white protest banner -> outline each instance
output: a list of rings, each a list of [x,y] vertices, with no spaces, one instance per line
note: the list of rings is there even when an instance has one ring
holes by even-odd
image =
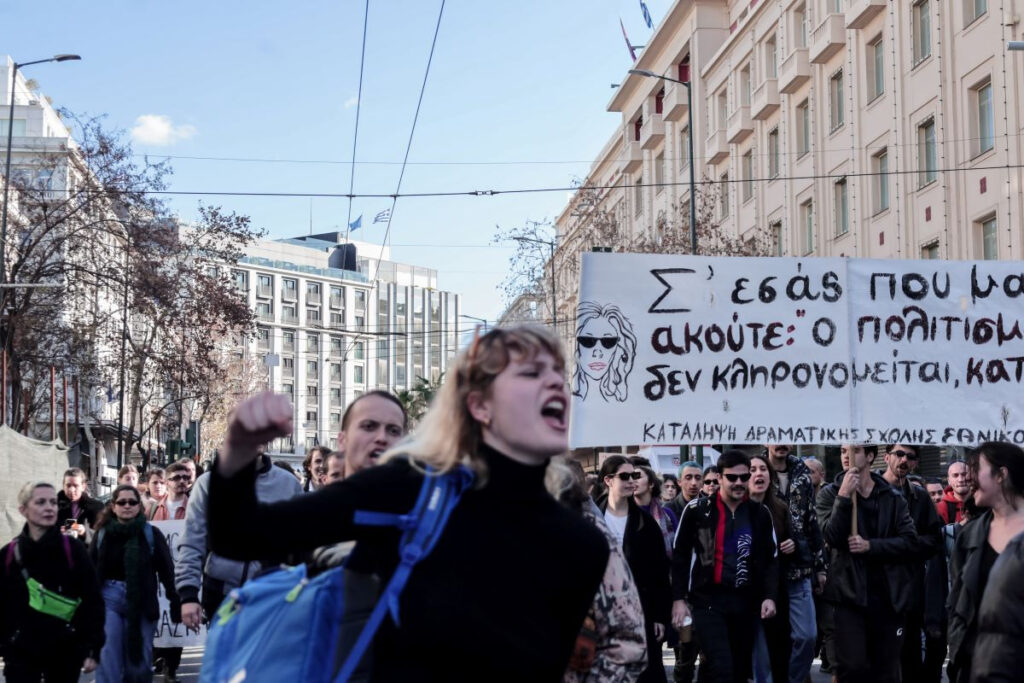
[[[745,444],[858,442],[968,445],[991,439],[1024,444],[1024,263],[991,261],[973,262],[831,259],[747,258],[585,253],[575,331],[571,446],[724,443]]]
[[[205,624],[201,625],[198,629],[187,628],[184,624],[176,624],[171,621],[170,612],[170,605],[162,585],[158,583],[158,599],[160,614],[156,627],[156,634],[154,640],[154,646],[167,648],[174,647],[188,647],[201,646],[205,644],[207,628]],[[176,560],[177,556],[180,536],[185,532],[185,520],[165,520],[150,522],[159,532],[164,534],[171,552],[172,559]]]

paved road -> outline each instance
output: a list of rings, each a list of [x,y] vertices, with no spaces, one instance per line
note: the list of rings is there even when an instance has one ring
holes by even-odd
[[[203,648],[186,648],[183,654],[181,666],[178,672],[179,681],[197,682],[203,653]],[[832,676],[820,673],[820,661],[816,660],[812,668],[811,683],[830,683]],[[674,657],[671,650],[665,649],[663,653],[666,670],[671,681],[671,670],[674,663]],[[96,680],[92,674],[81,678],[81,683],[91,683]],[[155,676],[154,681],[159,683],[163,680],[161,676]],[[0,674],[0,681],[6,680]]]

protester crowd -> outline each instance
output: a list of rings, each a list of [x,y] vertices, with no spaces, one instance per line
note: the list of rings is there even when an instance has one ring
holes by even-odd
[[[1024,562],[1024,450],[1006,443],[984,443],[948,465],[946,483],[916,475],[921,450],[912,444],[843,444],[840,471],[831,483],[820,460],[800,457],[786,444],[723,449],[713,467],[685,461],[673,474],[660,474],[642,456],[609,455],[591,475],[566,457],[569,396],[561,347],[549,331],[527,326],[493,330],[479,337],[455,362],[431,409],[410,438],[402,402],[386,391],[368,392],[348,405],[336,449],[312,448],[298,475],[263,452],[270,439],[291,434],[293,410],[283,397],[264,394],[237,405],[218,458],[205,474],[188,458],[141,473],[126,465],[106,505],[89,494],[84,472],[70,468],[61,483],[26,483],[18,498],[25,530],[4,548],[0,577],[0,645],[6,681],[76,681],[83,670],[104,681],[176,680],[181,648],[153,648],[159,584],[170,601],[170,620],[193,630],[210,621],[232,590],[286,567],[307,563],[317,573],[336,566],[386,582],[405,565],[402,529],[361,525],[362,510],[393,517],[410,514],[430,477],[461,471],[468,482],[434,547],[408,575],[408,587],[378,630],[358,675],[370,681],[667,681],[804,683],[817,656],[838,681],[982,682],[1021,680],[1024,670],[1024,587],[1019,580]],[[174,553],[151,521],[184,520]],[[663,647],[675,653],[671,672],[663,667]]]

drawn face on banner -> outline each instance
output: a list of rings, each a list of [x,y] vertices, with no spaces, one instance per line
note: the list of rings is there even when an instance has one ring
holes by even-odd
[[[578,306],[575,356],[576,364],[573,381],[573,394],[585,400],[595,387],[599,395],[606,400],[625,401],[628,395],[627,379],[632,370],[636,351],[636,338],[631,324],[618,307],[612,304],[602,305],[592,302],[583,302]]]

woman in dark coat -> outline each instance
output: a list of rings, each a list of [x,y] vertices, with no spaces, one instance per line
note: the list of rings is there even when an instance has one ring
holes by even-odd
[[[993,567],[1012,539],[1024,531],[1024,451],[1012,444],[988,442],[979,447],[970,464],[975,489],[972,495],[977,506],[990,508],[981,517],[965,526],[957,537],[950,563],[950,575],[953,580],[949,596],[949,662],[947,672],[952,683],[965,683],[970,679],[976,639],[979,627],[979,607],[992,588],[989,579]],[[1001,599],[1000,595],[993,595],[991,599]]]
[[[602,465],[599,474],[609,493],[597,503],[610,530],[619,539],[639,592],[644,615],[648,654],[648,667],[638,681],[653,683],[667,681],[661,654],[661,643],[665,637],[665,630],[671,619],[672,598],[669,577],[670,566],[661,530],[654,518],[638,506],[633,497],[637,481],[644,475],[626,457],[615,455],[607,458]]]
[[[37,683],[44,677],[48,683],[63,683],[78,680],[81,671],[91,672],[96,668],[103,642],[103,604],[97,579],[83,542],[62,534],[56,523],[58,516],[57,492],[50,483],[40,482],[25,485],[18,495],[19,511],[27,521],[22,533],[3,548],[0,560],[0,653],[5,661],[4,678],[11,683]],[[72,600],[80,600],[70,620],[37,610],[30,602],[28,580],[39,583],[44,588]]]
[[[147,522],[141,503],[141,493],[132,485],[120,485],[114,489],[110,501],[99,520],[90,553],[101,580],[106,612],[106,642],[102,651],[97,676],[98,683],[150,681],[152,677],[152,644],[159,613],[157,590],[157,575],[172,604],[177,606],[177,596],[174,586],[174,570],[169,548],[163,534]]]

